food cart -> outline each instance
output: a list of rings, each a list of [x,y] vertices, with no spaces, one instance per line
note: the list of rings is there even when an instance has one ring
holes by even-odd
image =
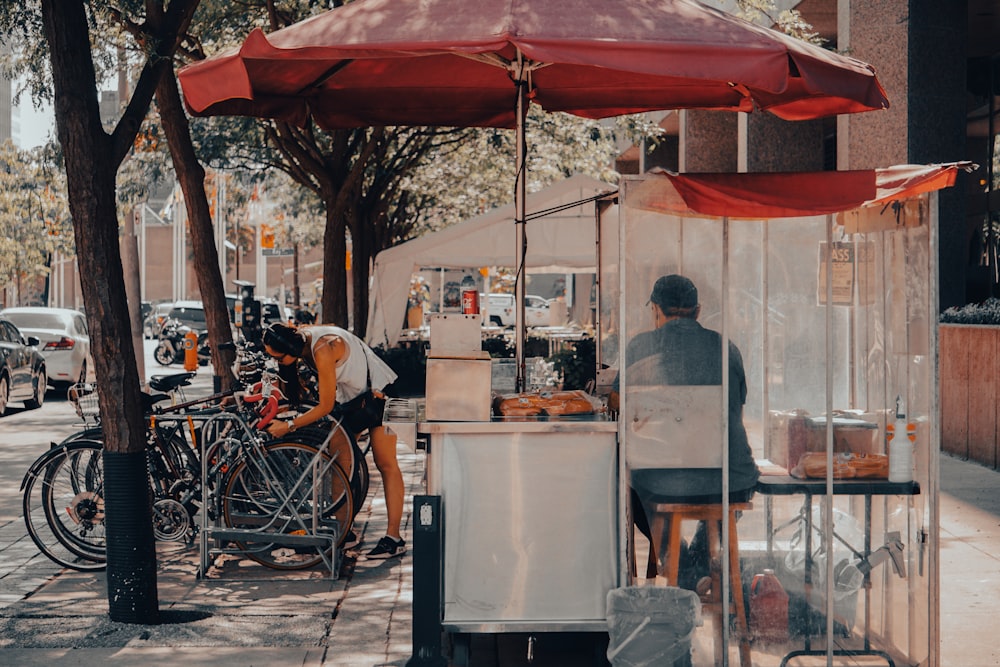
[[[617,371],[621,407],[615,420],[602,411],[586,417],[464,418],[459,412],[423,418],[416,429],[427,437],[427,495],[415,498],[414,567],[418,579],[422,545],[439,544],[431,616],[452,639],[453,663],[468,662],[468,636],[480,633],[526,633],[535,634],[608,631],[608,592],[640,586],[662,586],[669,571],[665,540],[654,531],[654,546],[632,529],[630,490],[638,473],[671,476],[680,471],[714,470],[724,524],[733,523],[729,436],[736,429],[726,404],[745,381],[741,421],[761,475],[750,502],[740,505],[738,531],[721,530],[721,558],[736,552],[739,569],[721,568],[721,600],[745,593],[744,615],[729,607],[734,623],[699,619],[690,641],[692,664],[783,665],[805,655],[836,662],[848,654],[890,665],[938,665],[937,487],[938,465],[936,190],[952,185],[958,165],[811,174],[646,175],[624,178],[618,198],[599,207],[600,359]],[[655,327],[649,298],[657,277],[681,273],[697,285],[698,323],[719,333],[721,369],[740,361],[744,374],[720,373],[719,383],[680,385],[625,363],[629,340]],[[480,405],[489,392],[488,375],[444,354],[443,367],[428,377],[427,406]],[[912,462],[910,479],[888,479],[887,430],[908,430]],[[788,600],[783,617],[767,616],[754,596],[755,580],[766,572],[778,580]],[[427,611],[422,593],[415,587],[414,616]],[[682,524],[682,536],[690,543],[697,523]],[[641,498],[652,523],[659,508]]]

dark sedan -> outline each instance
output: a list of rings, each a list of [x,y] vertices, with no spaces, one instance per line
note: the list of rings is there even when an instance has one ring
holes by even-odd
[[[10,401],[23,401],[26,409],[37,409],[43,404],[47,381],[45,362],[37,347],[41,341],[35,336],[24,337],[16,326],[6,318],[0,317],[0,354],[2,361],[0,368],[0,416],[6,414]]]

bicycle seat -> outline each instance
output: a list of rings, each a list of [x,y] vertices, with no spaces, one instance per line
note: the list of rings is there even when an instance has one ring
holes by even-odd
[[[168,393],[180,387],[189,385],[191,379],[196,375],[195,371],[168,375],[155,375],[150,378],[149,386],[152,390]]]

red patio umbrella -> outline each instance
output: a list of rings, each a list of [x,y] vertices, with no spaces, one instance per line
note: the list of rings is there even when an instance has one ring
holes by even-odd
[[[516,128],[517,138],[515,200],[518,264],[525,253],[525,147],[523,122],[528,103],[593,119],[654,110],[693,108],[741,111],[766,110],[788,120],[886,108],[889,101],[870,66],[688,0],[358,0],[267,35],[256,28],[239,48],[181,69],[179,76],[187,106],[194,115],[252,115],[305,125],[310,118],[325,129],[388,125],[485,126]],[[518,280],[517,356],[518,389],[523,388],[523,280]]]

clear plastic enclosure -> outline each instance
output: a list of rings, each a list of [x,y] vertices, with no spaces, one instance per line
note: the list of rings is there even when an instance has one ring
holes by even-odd
[[[703,622],[692,635],[692,664],[713,665],[722,640],[728,664],[779,665],[798,656],[832,657],[832,664],[854,664],[860,655],[877,664],[936,664],[936,529],[931,526],[937,472],[936,316],[937,282],[933,193],[884,207],[805,217],[750,220],[675,214],[647,203],[676,196],[667,177],[646,175],[624,179],[619,205],[602,211],[600,242],[600,360],[616,368],[623,485],[624,579],[631,585],[676,585],[697,590],[704,604]],[[713,599],[737,603],[723,613],[710,613]]]

